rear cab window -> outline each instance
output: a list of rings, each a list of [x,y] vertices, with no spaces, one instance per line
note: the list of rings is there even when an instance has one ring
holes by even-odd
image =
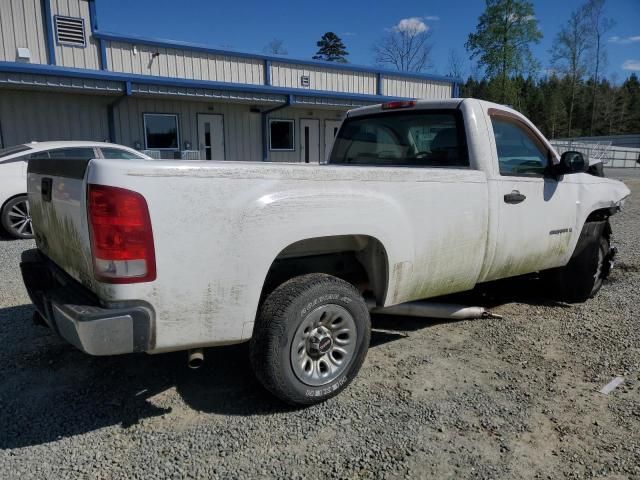
[[[336,138],[329,163],[334,164],[380,166],[395,166],[460,168],[469,167],[469,158],[461,111],[453,109],[444,110],[424,110],[388,112],[349,118],[345,120]]]

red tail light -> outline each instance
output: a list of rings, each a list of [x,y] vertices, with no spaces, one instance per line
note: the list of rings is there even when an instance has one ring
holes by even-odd
[[[133,191],[115,187],[99,185],[88,185],[88,213],[95,275],[99,281],[116,284],[144,282],[153,281],[156,277],[156,268],[152,229],[147,204],[143,196]]]
[[[416,101],[414,100],[410,100],[412,101],[393,101],[382,104],[381,108],[384,110],[400,109],[405,108],[410,108],[415,106],[416,105]]]

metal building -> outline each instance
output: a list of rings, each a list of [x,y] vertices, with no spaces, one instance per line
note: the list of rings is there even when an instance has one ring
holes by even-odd
[[[107,33],[99,28],[96,0],[0,0],[0,147],[32,141],[59,140],[106,140],[134,147],[163,158],[187,158],[316,162],[324,158],[330,147],[341,117],[346,109],[395,99],[416,98],[444,99],[457,96],[458,84],[454,79],[430,75],[400,73],[359,66],[226,51],[189,43]]]

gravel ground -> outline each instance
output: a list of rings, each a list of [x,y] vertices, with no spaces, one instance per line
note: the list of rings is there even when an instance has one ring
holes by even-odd
[[[246,345],[208,350],[205,368],[188,371],[184,353],[97,358],[86,356],[30,321],[32,310],[17,271],[19,252],[33,244],[27,241],[0,241],[0,477],[9,479],[50,478],[124,479],[147,478],[392,478],[408,476],[426,478],[640,478],[640,336],[636,309],[640,293],[640,176],[624,176],[633,193],[624,212],[613,220],[615,240],[621,250],[617,267],[598,297],[582,305],[569,306],[537,299],[532,281],[510,281],[471,295],[469,299],[491,307],[505,319],[445,322],[376,316],[370,352],[357,381],[341,395],[319,406],[299,410],[286,408],[262,391],[250,372]],[[608,396],[597,392],[615,376],[624,376],[625,382]]]

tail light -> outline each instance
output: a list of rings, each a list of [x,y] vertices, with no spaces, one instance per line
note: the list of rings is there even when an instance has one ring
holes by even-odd
[[[393,101],[385,103],[381,106],[382,110],[389,110],[406,108],[410,108],[415,106],[417,102],[414,100],[410,100],[412,101]]]
[[[156,277],[156,268],[152,229],[147,204],[143,196],[136,192],[116,187],[90,184],[88,188],[88,214],[95,276],[99,281],[115,284],[133,283],[153,281]]]

